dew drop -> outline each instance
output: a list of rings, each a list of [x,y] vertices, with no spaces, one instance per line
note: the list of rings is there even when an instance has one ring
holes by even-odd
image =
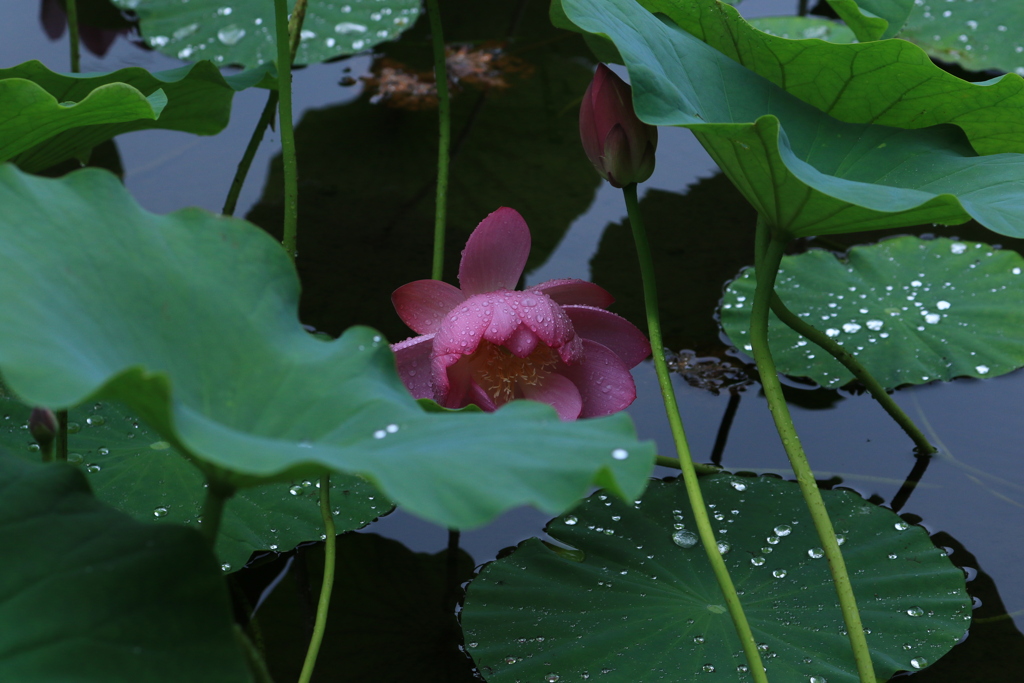
[[[153,514],[155,518],[161,518],[167,516],[168,512],[168,507],[161,506],[154,509]]]
[[[612,457],[616,460],[624,460],[628,458],[629,454],[627,450],[621,448],[617,448],[612,451]]]
[[[765,558],[761,556],[756,556],[750,559],[753,566],[763,566],[765,562]]]
[[[979,365],[974,369],[980,374],[984,374],[988,373],[990,370],[989,366],[983,365]]]
[[[894,528],[899,531],[903,531],[908,529],[910,525],[906,522],[902,520],[894,524]]]
[[[564,523],[569,526],[575,526],[578,522],[578,518],[572,515],[570,515],[564,518]]]
[[[914,669],[921,669],[927,666],[928,662],[925,658],[921,657],[915,657],[910,662]]]
[[[772,575],[776,578],[780,579],[785,577],[787,575],[787,571],[784,569],[777,569],[772,571]]]
[[[387,436],[387,432],[386,431],[381,429],[382,430],[377,430],[373,433],[373,437],[376,439],[382,439],[386,437]]]
[[[84,470],[88,473],[96,473],[100,472],[102,468],[99,464],[91,463],[86,465]]]
[[[733,488],[738,491],[746,491],[747,485],[743,483],[734,481],[735,482],[731,482],[732,489]]]
[[[789,525],[780,525],[775,527],[774,526],[774,531],[777,536],[783,537],[787,536],[791,533],[792,529]]]
[[[687,530],[683,529],[675,532],[672,537],[673,542],[677,545],[683,548],[690,548],[697,544],[698,540],[699,540],[697,535]]]
[[[913,606],[905,611],[909,616],[914,617],[919,617],[924,615],[924,610],[918,606]]]
[[[245,29],[233,24],[220,29],[217,33],[217,37],[220,42],[226,46],[234,46],[245,37],[246,33]]]
[[[825,552],[820,548],[812,548],[807,551],[808,556],[813,559],[819,559],[823,557]]]

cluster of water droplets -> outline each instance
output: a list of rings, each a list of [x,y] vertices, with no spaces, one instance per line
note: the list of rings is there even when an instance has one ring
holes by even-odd
[[[1012,29],[1004,23],[997,10],[988,6],[975,6],[975,0],[915,0],[916,9],[910,23],[914,33],[919,33],[919,41],[931,41],[930,49],[957,55],[969,65],[975,65],[979,57],[974,53],[1006,53],[1001,55],[1002,60],[1021,62],[1017,55],[1024,55],[1024,38],[1013,41],[1006,40]],[[1024,66],[1018,66],[1013,69],[1019,75],[1024,75]],[[993,65],[986,63],[968,68],[985,68]]]
[[[268,15],[255,14],[251,3],[239,3],[235,6],[227,4],[217,7],[210,15],[181,26],[167,33],[146,36],[149,45],[188,61],[211,59],[218,64],[241,63],[252,66],[274,61],[276,57],[274,18],[269,12],[270,5],[260,6]],[[298,62],[317,61],[342,54],[358,52],[395,37],[415,22],[421,11],[419,3],[408,0],[352,0],[347,4],[336,6],[318,6],[307,13],[300,36]],[[140,0],[123,0],[127,9],[136,9]],[[159,17],[165,25],[168,19]],[[186,16],[196,17],[194,11]]]
[[[868,359],[885,357],[897,384],[926,382],[966,374],[988,376],[992,369],[988,363],[946,357],[934,349],[946,349],[951,334],[961,335],[974,327],[970,312],[989,305],[1007,306],[1006,295],[1019,289],[1012,286],[1012,276],[1021,275],[1022,268],[1010,252],[1001,252],[986,244],[943,239],[918,242],[916,254],[885,244],[859,248],[882,263],[864,271],[877,271],[870,279],[857,277],[855,266],[845,266],[850,281],[831,291],[818,290],[802,296],[799,272],[787,274],[781,269],[777,287],[785,298],[807,298],[797,314],[856,356],[867,352]],[[780,327],[776,335],[793,339],[786,354],[776,357],[783,371],[798,375],[810,373],[825,387],[837,387],[850,377],[829,355],[803,337]],[[749,298],[737,292],[753,288],[753,271],[749,269],[731,286],[722,307],[723,311],[742,309]],[[895,342],[902,349],[916,349],[915,355],[922,361],[911,366],[891,362]],[[733,332],[744,351],[752,351],[746,326]],[[915,258],[925,272],[905,272]],[[808,363],[805,370],[798,356]],[[972,358],[978,353],[965,349]],[[921,373],[921,368],[936,369]]]

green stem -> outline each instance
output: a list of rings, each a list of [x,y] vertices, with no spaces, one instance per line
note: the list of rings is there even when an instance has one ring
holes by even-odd
[[[687,442],[676,399],[670,373],[664,354],[653,260],[642,221],[637,198],[637,185],[633,183],[623,188],[628,215],[632,230],[641,272],[648,328],[654,363],[668,419],[679,458],[679,464],[701,541],[722,592],[747,659],[753,680],[759,683],[767,683],[767,677],[750,627],[714,535]]]
[[[326,474],[321,477],[320,486],[320,507],[325,529],[325,553],[323,581],[318,603],[313,632],[298,683],[309,683],[313,673],[325,630],[335,575],[336,557],[336,531],[330,501],[330,475]]]
[[[273,120],[279,97],[278,92],[271,90],[268,99],[261,116],[253,132],[247,147],[238,166],[222,211],[223,216],[230,216],[234,213],[240,193],[256,153],[263,139],[266,130]]]
[[[694,469],[697,475],[708,475],[720,473],[723,469],[714,465],[699,463],[693,463]],[[676,469],[681,469],[680,459],[657,455],[656,458],[656,464],[660,466]]]
[[[922,432],[898,405],[882,386],[852,354],[834,340],[808,323],[788,309],[777,294],[773,292],[770,304],[772,310],[783,323],[824,350],[845,366],[864,386],[914,442],[921,453],[926,454],[936,453],[936,449]]]
[[[225,503],[236,492],[234,487],[221,481],[208,477],[206,495],[201,514],[202,523],[201,528],[203,534],[209,542],[211,549],[215,547]]]
[[[68,410],[61,410],[56,412],[58,426],[58,430],[56,442],[56,457],[57,461],[67,462],[68,456]]]
[[[274,683],[262,654],[245,632],[243,628],[237,623],[233,625],[235,638],[238,643],[241,647],[250,671],[253,675],[256,683]]]
[[[438,166],[436,192],[434,244],[432,267],[432,278],[436,280],[443,279],[447,195],[450,157],[451,129],[451,114],[445,48],[440,14],[437,0],[427,0],[426,4],[432,39],[435,78],[438,98],[439,126]]]
[[[750,334],[753,351],[763,389],[777,429],[806,503],[829,565],[858,670],[861,683],[876,683],[869,650],[847,570],[828,513],[801,445],[783,395],[776,368],[768,343],[769,310],[777,274],[787,241],[769,235],[767,223],[759,217],[757,227],[757,247],[755,272],[757,281],[752,313]]]
[[[298,194],[296,150],[294,136],[291,73],[291,57],[288,27],[288,15],[287,0],[275,0],[275,15],[277,54],[280,132],[281,137],[284,186],[283,246],[288,256],[295,259],[297,242],[297,228]]]
[[[80,73],[80,39],[78,21],[77,0],[66,0],[66,11],[70,42],[70,55],[71,73]]]
[[[305,17],[307,8],[307,0],[296,0],[289,22],[289,45],[290,63],[295,61],[298,48],[301,42],[301,32]]]
[[[221,214],[229,216],[234,213],[240,193],[256,153],[263,139],[266,129],[271,126],[279,100],[279,92],[273,90],[268,94],[268,99],[257,125],[252,134],[245,152],[239,163]],[[306,0],[298,0],[292,14],[289,24],[289,41],[290,63],[294,62],[301,39],[301,31],[305,16],[307,4]]]

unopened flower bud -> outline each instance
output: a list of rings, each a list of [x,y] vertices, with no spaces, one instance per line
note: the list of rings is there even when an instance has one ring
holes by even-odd
[[[51,459],[53,443],[59,430],[57,419],[53,412],[45,408],[36,407],[32,410],[27,427],[38,444],[45,460]]]
[[[653,172],[655,165],[655,151],[657,144],[657,128],[644,123],[637,117],[632,104],[631,88],[606,66],[600,64],[584,96],[580,113],[580,135],[585,152],[598,172],[615,187],[622,187],[647,180]]]

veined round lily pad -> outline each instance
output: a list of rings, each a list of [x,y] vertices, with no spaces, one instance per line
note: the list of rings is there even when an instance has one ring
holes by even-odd
[[[276,60],[274,1],[193,0],[184,4],[181,0],[112,0],[119,8],[135,11],[139,18],[141,32],[147,44],[165,54],[187,61],[210,60],[219,65],[237,65],[253,67]],[[296,64],[316,63],[341,56],[354,54],[396,37],[414,24],[421,11],[421,0],[309,0],[302,30],[302,39],[296,57]],[[295,0],[288,0],[289,11],[295,6]]]
[[[1024,367],[1024,259],[1019,253],[976,242],[902,237],[867,246],[854,247],[843,260],[822,249],[784,257],[775,289],[789,309],[848,349],[887,388],[951,379],[959,376],[994,377]],[[853,375],[830,355],[784,325],[772,313],[769,330],[770,345],[780,372],[813,379],[824,387],[837,388],[853,379]],[[720,307],[721,324],[734,345],[750,354],[749,323],[756,282],[753,268],[747,268],[727,288]]]
[[[203,475],[195,466],[116,402],[101,402],[80,406],[69,411],[69,462],[85,471],[96,498],[138,520],[197,527],[205,494]],[[269,550],[284,552],[305,541],[319,540],[324,531],[319,505],[318,480],[298,480],[291,483],[278,483],[239,490],[226,504],[215,550],[224,572],[241,569],[254,551]],[[361,528],[392,509],[391,503],[364,478],[339,473],[331,476],[332,499],[337,533]],[[30,408],[0,393],[0,445],[13,453],[36,460],[40,457],[27,427]]]
[[[462,616],[467,648],[489,682],[599,680],[603,683],[697,680],[705,673],[717,672],[722,680],[752,680],[729,614],[697,535],[684,487],[678,480],[652,483],[641,501],[629,505],[598,491],[568,515],[549,522],[546,532],[586,556],[578,562],[532,538],[511,554],[488,565],[470,586]],[[827,564],[797,485],[777,479],[717,475],[700,480],[718,539],[771,680],[853,683],[859,680]],[[879,681],[898,671],[920,669],[942,656],[960,640],[969,624],[971,609],[963,572],[932,544],[926,531],[848,491],[823,491],[827,508],[839,534]]]

